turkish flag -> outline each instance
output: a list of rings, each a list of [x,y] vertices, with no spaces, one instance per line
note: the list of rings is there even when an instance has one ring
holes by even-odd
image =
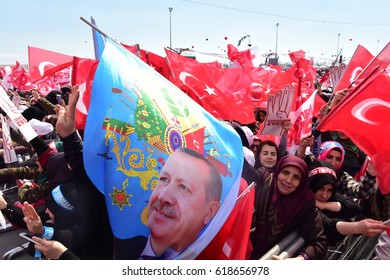
[[[253,107],[266,109],[267,107],[268,94],[271,92],[271,82],[275,76],[282,72],[282,67],[273,65],[272,64],[268,66],[263,66],[251,69],[247,72],[250,77],[251,81],[251,86]]]
[[[355,80],[354,82],[355,86],[357,86],[365,80],[368,79],[373,79],[376,74],[383,70],[388,68],[390,64],[390,41],[375,58],[373,58],[360,74]]]
[[[73,61],[73,56],[71,56],[56,52],[39,48],[28,46],[29,69],[31,81],[35,82],[43,77],[44,73],[51,68],[64,63]]]
[[[317,128],[319,131],[342,131],[360,148],[370,157],[374,165],[376,171],[378,183],[382,193],[385,194],[390,193],[390,147],[387,142],[390,136],[390,78],[385,72],[381,74],[363,84],[353,92],[348,95],[321,121]]]
[[[348,88],[356,78],[370,62],[374,57],[367,49],[360,45],[358,46],[344,71],[341,76],[338,82],[334,88],[334,92]]]
[[[172,82],[217,119],[228,120],[234,120],[243,124],[247,124],[255,122],[252,104],[252,93],[250,89],[251,81],[248,75],[243,72],[242,68],[229,68],[221,69],[218,63],[201,63],[166,49],[167,59],[172,72]]]
[[[299,51],[290,52],[289,55],[290,58],[292,62],[297,62],[299,59],[304,58],[305,58],[305,52],[303,50],[299,50]]]
[[[152,52],[146,50],[140,49],[139,45],[127,45],[122,43],[122,47],[123,46],[130,51],[135,54],[142,60],[163,76],[169,80],[170,78],[170,71],[168,66],[164,58]]]
[[[243,179],[241,179],[239,194],[235,206],[224,224],[218,233],[205,249],[197,256],[196,260],[245,260],[247,247],[249,242],[250,229],[252,220],[252,216],[254,205],[254,199],[255,191],[254,187],[249,188],[247,182]]]
[[[72,84],[78,84],[79,86],[80,97],[76,105],[76,128],[80,130],[84,130],[88,113],[91,95],[91,92],[94,75],[99,61],[97,60],[74,57],[73,65]]]
[[[230,44],[228,44],[227,48],[228,48],[227,52],[229,59],[233,62],[237,61],[242,67],[254,67],[252,60],[253,58],[250,49],[244,50],[245,51],[240,51],[234,46]]]
[[[12,71],[10,75],[12,85],[19,90],[23,91],[30,90],[33,88],[31,83],[29,74],[24,67],[21,67],[19,62],[17,61],[16,60],[16,64],[13,68],[12,66]]]
[[[311,89],[311,92],[313,92],[315,88],[314,86],[314,82],[317,78],[317,70],[313,65],[313,61],[304,57],[300,56],[303,54],[297,55],[291,55],[294,53],[290,53],[290,57],[292,60],[293,64],[286,72],[290,73],[293,76],[301,80],[301,82]]]

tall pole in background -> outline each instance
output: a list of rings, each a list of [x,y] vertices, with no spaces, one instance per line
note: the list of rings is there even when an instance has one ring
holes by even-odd
[[[376,52],[376,56],[378,53],[378,49],[380,40],[377,40]]]
[[[339,53],[339,45],[340,37],[341,33],[338,33],[338,37],[337,48],[336,59]]]
[[[169,23],[170,25],[170,49],[172,49],[172,29],[171,20],[171,16],[173,8],[171,7],[169,7],[170,19]]]
[[[276,61],[278,58],[277,52],[278,46],[278,29],[279,23],[276,23],[276,41],[275,56]]]

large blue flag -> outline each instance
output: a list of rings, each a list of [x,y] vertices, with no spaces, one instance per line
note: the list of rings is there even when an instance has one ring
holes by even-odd
[[[95,59],[98,60],[99,60],[103,52],[105,44],[106,39],[105,36],[104,36],[96,30],[92,28],[93,41],[94,45]],[[94,18],[92,16],[91,18],[91,23],[96,26],[97,26]]]
[[[187,147],[198,151],[207,157],[218,169],[222,177],[223,187],[220,209],[195,242],[186,249],[179,257],[185,259],[194,258],[213,238],[226,220],[236,201],[240,181],[243,162],[243,150],[241,141],[238,135],[230,125],[216,119],[174,85],[126,49],[107,38],[104,51],[95,74],[89,111],[84,138],[84,155],[85,167],[88,175],[99,190],[105,194],[110,221],[114,235],[118,238],[125,239],[140,235],[149,236],[147,224],[147,205],[150,196],[159,179],[159,172],[170,154],[180,147]]]

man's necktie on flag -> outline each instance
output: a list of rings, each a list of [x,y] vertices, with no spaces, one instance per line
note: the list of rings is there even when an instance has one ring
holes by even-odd
[[[84,160],[87,173],[95,185],[105,196],[111,225],[115,237],[123,239],[141,235],[148,236],[149,232],[147,225],[147,206],[148,200],[159,178],[159,172],[167,158],[180,147],[186,147],[199,151],[219,169],[223,183],[221,206],[217,214],[194,242],[179,255],[176,259],[193,259],[201,252],[220,230],[233,208],[239,189],[243,160],[242,145],[239,137],[230,125],[216,119],[179,89],[122,46],[107,36],[105,46],[94,79],[90,104],[84,138]]]

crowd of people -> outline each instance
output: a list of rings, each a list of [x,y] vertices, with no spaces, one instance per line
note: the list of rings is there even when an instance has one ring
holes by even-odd
[[[202,230],[219,211],[222,183],[218,169],[201,154],[188,148],[180,148],[169,157],[160,171],[160,177],[148,203],[148,225],[151,236],[122,239],[114,237],[111,229],[104,196],[93,184],[85,172],[83,156],[83,133],[75,129],[75,109],[79,94],[78,85],[64,87],[45,96],[40,95],[39,91],[22,92],[7,90],[10,98],[20,98],[20,109],[24,117],[32,124],[39,135],[27,143],[19,131],[10,128],[15,152],[27,156],[25,161],[9,164],[1,163],[0,182],[20,181],[17,200],[13,201],[4,194],[0,194],[0,209],[9,222],[16,228],[26,230],[31,233],[34,242],[29,244],[29,253],[36,258],[55,259],[174,259],[183,249],[196,240]],[[244,158],[241,177],[249,184],[256,182],[250,238],[246,255],[246,259],[259,259],[291,232],[297,231],[305,243],[292,258],[306,260],[327,258],[328,249],[344,239],[347,235],[364,235],[374,238],[379,237],[377,259],[389,258],[389,239],[386,232],[390,227],[382,222],[390,218],[390,194],[382,194],[377,186],[374,167],[370,163],[362,178],[355,178],[368,156],[341,131],[330,131],[319,133],[315,131],[316,118],[313,122],[313,135],[301,139],[300,146],[294,154],[287,152],[287,136],[292,122],[286,119],[283,124],[283,132],[278,142],[259,139],[258,125],[266,118],[266,109],[257,107],[254,111],[256,123],[245,125],[234,122],[232,126],[242,139]],[[326,105],[324,112],[331,110],[341,99],[333,98]],[[317,153],[313,148],[315,141],[320,147]],[[341,98],[345,96],[344,91],[336,95]]]

